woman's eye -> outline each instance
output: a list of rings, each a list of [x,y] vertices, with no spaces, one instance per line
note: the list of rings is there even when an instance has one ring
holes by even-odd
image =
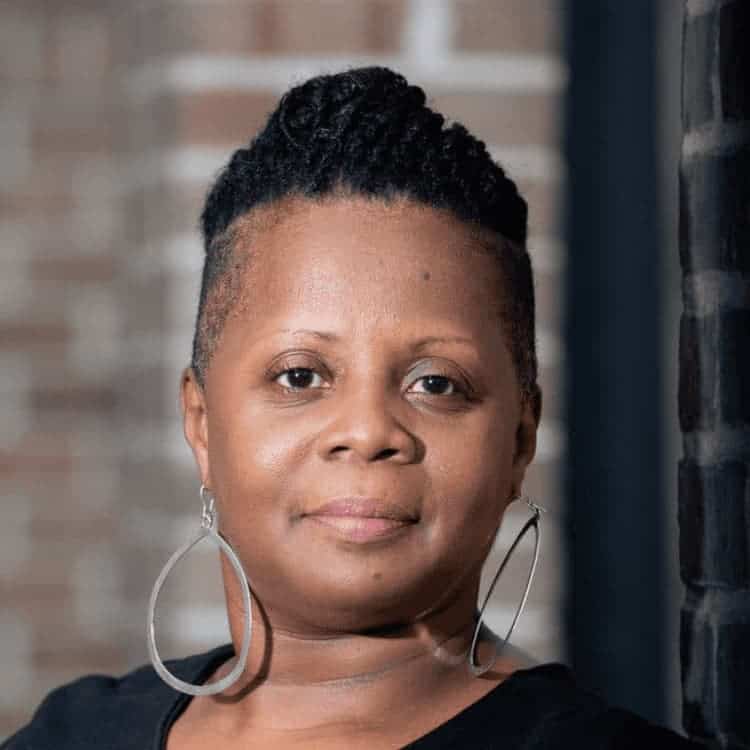
[[[284,387],[294,391],[301,390],[305,390],[306,386],[310,384],[311,376],[321,377],[311,368],[297,367],[285,369],[274,377],[274,381],[278,381],[281,377],[288,376],[289,386],[281,384]]]
[[[415,382],[425,381],[428,395],[456,395],[456,393],[465,393],[456,381],[446,376],[435,374],[420,377]],[[438,392],[433,392],[431,388],[436,388]],[[443,391],[447,387],[449,388],[449,392]]]
[[[320,378],[319,374],[310,368],[302,367],[286,368],[277,374],[273,379],[288,390],[294,391],[307,390],[312,384],[315,377]],[[419,377],[413,382],[418,383],[425,380],[424,390],[418,391],[430,395],[436,395],[449,396],[466,393],[465,389],[456,381],[446,376],[438,374],[432,374]],[[287,377],[287,385],[279,381],[283,377]]]

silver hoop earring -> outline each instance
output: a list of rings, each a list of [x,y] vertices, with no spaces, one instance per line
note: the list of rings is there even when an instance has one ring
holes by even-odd
[[[155,670],[164,681],[178,691],[192,695],[211,695],[221,692],[239,679],[246,665],[252,630],[251,598],[249,584],[239,559],[231,546],[222,536],[218,530],[218,524],[213,495],[206,500],[207,489],[201,484],[200,495],[202,502],[201,527],[197,535],[180,547],[169,559],[156,580],[149,602],[147,626],[147,641],[150,658]],[[235,570],[241,584],[245,616],[242,645],[238,659],[232,671],[222,679],[208,685],[196,685],[181,680],[167,670],[159,655],[156,645],[154,623],[156,604],[159,592],[167,576],[176,563],[205,536],[224,551]]]
[[[476,664],[476,647],[486,607],[496,584],[511,555],[520,541],[529,529],[533,527],[535,532],[535,542],[533,558],[522,599],[505,637],[502,641],[500,648],[505,646],[524,607],[527,599],[538,559],[540,536],[539,523],[540,513],[545,510],[526,497],[516,497],[510,501],[523,500],[532,511],[533,515],[524,525],[507,552],[490,585],[479,613],[478,621],[474,631],[473,637],[468,657],[468,665],[471,672],[476,676],[480,676],[493,667],[499,653],[498,640],[493,643],[494,653],[493,658],[485,665]]]

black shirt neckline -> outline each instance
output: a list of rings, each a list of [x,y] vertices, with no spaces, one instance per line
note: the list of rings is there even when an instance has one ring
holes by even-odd
[[[560,662],[549,662],[529,668],[517,670],[480,698],[420,737],[405,746],[401,750],[427,750],[431,747],[438,747],[454,739],[468,725],[479,721],[502,695],[513,693],[519,682],[537,675],[551,679],[573,682],[571,669]],[[230,642],[203,653],[180,659],[166,662],[167,668],[187,682],[202,684],[223,663],[235,655],[234,645]],[[175,695],[160,720],[152,750],[166,750],[167,736],[172,726],[186,709],[194,696],[174,691]]]

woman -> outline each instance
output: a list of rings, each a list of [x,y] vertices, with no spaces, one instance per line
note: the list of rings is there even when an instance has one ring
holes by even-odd
[[[199,535],[176,552],[153,587],[148,636],[152,663],[119,678],[88,676],[51,692],[26,727],[6,744],[7,750],[256,748],[610,748],[652,741],[662,748],[694,745],[580,689],[562,664],[534,665],[483,627],[476,608],[481,571],[509,502],[520,497],[525,471],[534,455],[542,398],[537,382],[532,273],[526,248],[527,205],[479,140],[426,107],[424,92],[386,68],[363,68],[311,79],[287,92],[249,148],[236,151],[208,194],[202,218],[206,255],[191,364],[181,376],[181,399],[185,434],[197,462],[203,510]],[[153,611],[163,577],[203,533],[223,547],[222,568],[232,643],[202,654],[162,664],[153,637]],[[531,503],[528,530],[538,531],[539,510]]]

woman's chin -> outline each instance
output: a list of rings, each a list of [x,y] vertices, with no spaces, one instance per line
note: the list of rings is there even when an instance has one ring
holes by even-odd
[[[456,563],[456,544],[441,544],[423,523],[375,523],[334,519],[321,522],[310,519],[279,535],[268,534],[263,545],[252,545],[254,555],[246,558],[248,570],[252,570],[251,585],[253,592],[274,623],[296,629],[297,625],[307,625],[311,630],[360,632],[415,622],[446,599],[465,575],[467,567]]]
[[[303,582],[297,581],[295,586],[290,585],[286,590],[296,589],[304,594],[286,603],[276,602],[273,608],[279,616],[286,609],[285,620],[290,617],[316,630],[339,632],[362,632],[404,626],[414,622],[436,600],[435,583],[422,577],[414,580],[408,577],[390,581],[349,570],[337,575],[325,575],[325,571],[318,571],[318,575],[311,575]]]
[[[403,566],[401,575],[398,568],[379,566],[334,564],[329,555],[318,557],[315,564],[297,565],[283,565],[260,572],[256,566],[249,565],[247,569],[256,571],[249,581],[254,610],[258,607],[275,623],[299,622],[324,628],[341,629],[379,627],[395,620],[411,621],[434,601],[436,589],[443,584],[427,571],[415,571],[409,566]],[[230,576],[227,600],[231,607],[242,602],[233,570],[224,574]]]

